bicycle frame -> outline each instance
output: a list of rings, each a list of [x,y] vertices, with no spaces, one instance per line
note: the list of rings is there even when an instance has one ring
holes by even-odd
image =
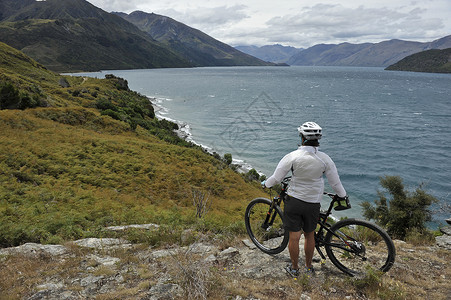
[[[351,244],[341,236],[330,230],[331,224],[327,222],[328,218],[332,214],[332,210],[337,202],[340,204],[340,200],[334,198],[334,194],[324,193],[326,195],[333,199],[332,200],[329,205],[328,209],[324,212],[320,212],[320,216],[318,220],[319,229],[315,233],[315,247],[321,258],[323,263],[324,261],[325,263],[326,257],[320,248],[326,245],[332,246],[350,252],[354,253],[358,255],[362,252],[362,245],[353,245]],[[281,186],[281,191],[278,196],[275,196],[272,200],[272,204],[267,214],[265,221],[262,225],[262,228],[266,230],[269,227],[273,224],[276,214],[272,214],[272,212],[275,206],[279,206],[285,198],[287,194],[286,191],[290,177],[287,177],[282,181]],[[326,243],[324,239],[326,232],[330,232],[339,239],[346,244],[349,248],[342,246],[342,244],[332,243]],[[341,233],[349,239],[353,239],[352,238],[343,233]],[[271,214],[272,216],[270,221]]]
[[[324,212],[320,212],[320,216],[318,222],[319,228],[317,232],[315,232],[315,247],[321,258],[323,263],[326,258],[322,251],[321,251],[320,247],[329,246],[335,247],[355,254],[361,257],[360,253],[364,252],[364,247],[360,243],[355,245],[348,242],[349,239],[354,240],[353,242],[357,242],[354,239],[342,232],[340,232],[343,236],[341,236],[330,230],[331,224],[327,222],[328,218],[331,214],[333,208],[336,202],[339,202],[339,200],[335,199],[333,194],[325,193],[323,194],[327,195],[332,198],[328,209]],[[333,243],[326,243],[324,240],[325,235],[325,231],[330,233],[335,236],[343,242],[349,247],[345,247],[341,244]],[[348,241],[342,237],[348,238]]]

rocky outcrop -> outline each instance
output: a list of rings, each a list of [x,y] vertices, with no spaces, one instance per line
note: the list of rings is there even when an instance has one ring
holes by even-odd
[[[440,229],[440,231],[444,234],[441,236],[436,237],[436,241],[438,246],[451,250],[451,225],[449,225]],[[451,223],[447,221],[449,220],[446,221],[449,223]]]
[[[322,265],[315,259],[316,275],[308,282],[290,285],[292,278],[287,276],[283,268],[289,261],[288,249],[277,255],[271,256],[260,251],[247,239],[234,244],[224,245],[214,243],[212,238],[203,236],[189,246],[173,246],[155,249],[146,245],[133,244],[126,240],[114,238],[87,238],[61,245],[44,245],[29,243],[17,247],[0,249],[0,264],[8,266],[14,261],[11,257],[17,257],[20,264],[39,260],[50,269],[36,276],[30,275],[35,282],[30,288],[25,299],[93,299],[101,295],[106,299],[206,299],[214,285],[228,285],[228,299],[308,299],[317,297],[343,299],[365,299],[360,294],[341,286],[348,278],[328,261]],[[398,278],[401,273],[408,277],[422,275],[417,279],[419,287],[425,285],[420,278],[433,278],[439,293],[446,293],[450,266],[446,262],[449,257],[450,243],[442,245],[439,238],[436,246],[417,248],[404,242],[396,240],[397,258],[392,270],[387,273],[390,282]],[[25,274],[11,266],[10,275],[22,278]],[[130,227],[113,227],[108,230],[124,230]],[[155,228],[152,224],[140,228]],[[260,284],[260,288],[252,287]]]

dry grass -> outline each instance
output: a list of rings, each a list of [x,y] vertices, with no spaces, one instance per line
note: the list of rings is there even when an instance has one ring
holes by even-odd
[[[145,298],[154,293],[151,289],[164,285],[181,287],[166,296],[177,299],[235,299],[238,295],[244,299],[299,299],[302,294],[308,295],[312,300],[339,299],[428,299],[446,300],[451,298],[451,290],[449,283],[451,276],[451,252],[433,247],[421,246],[397,242],[397,259],[392,269],[386,274],[373,273],[364,278],[357,279],[348,277],[340,272],[328,262],[326,268],[317,270],[317,276],[310,278],[301,277],[297,279],[269,274],[261,278],[250,278],[240,273],[247,268],[240,260],[206,262],[204,253],[195,253],[187,248],[174,248],[174,254],[162,258],[154,259],[149,256],[153,249],[137,245],[134,249],[99,250],[94,253],[98,256],[107,256],[119,258],[120,262],[114,266],[103,266],[89,260],[94,250],[84,250],[68,243],[69,253],[62,259],[54,259],[45,255],[34,257],[18,256],[0,257],[0,299],[25,299],[37,292],[40,285],[56,281],[64,283],[69,291],[80,293],[84,289],[75,278],[84,278],[90,274],[102,276],[105,282],[113,282],[118,275],[123,276],[123,281],[114,284],[104,291],[91,295],[97,299],[136,299]],[[235,244],[231,238],[229,245],[239,248],[243,247],[237,239]]]

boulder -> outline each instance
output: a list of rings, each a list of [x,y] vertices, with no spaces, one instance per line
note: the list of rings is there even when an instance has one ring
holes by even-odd
[[[29,256],[37,256],[44,255],[57,256],[62,255],[67,253],[67,248],[61,245],[44,245],[33,243],[28,243],[15,247],[0,249],[0,255],[10,255],[21,254]]]

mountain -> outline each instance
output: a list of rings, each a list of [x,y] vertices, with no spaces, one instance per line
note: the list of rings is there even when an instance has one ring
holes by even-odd
[[[409,55],[430,49],[443,49],[451,47],[451,35],[431,42],[424,43],[398,40],[391,40],[373,44],[374,43],[352,44],[348,43],[336,44],[322,44],[313,46],[298,53],[291,57],[286,63],[293,65],[343,66],[385,67],[395,63]]]
[[[192,64],[140,30],[136,26],[113,14],[108,13],[92,5],[84,0],[49,0],[45,1],[23,0],[0,0],[0,41],[22,51],[52,70],[69,72],[80,71],[93,71],[103,69],[122,69],[172,67],[190,67]]]
[[[410,71],[419,72],[449,73],[451,73],[451,48],[441,50],[437,49],[433,49],[425,51],[420,52],[406,57],[394,64],[386,68],[386,70]]]
[[[273,45],[267,45],[259,47],[255,46],[236,46],[235,48],[238,50],[266,61],[277,63],[285,63],[294,55],[303,50],[302,48],[297,48],[289,46],[283,46],[279,44]]]
[[[114,13],[135,25],[154,39],[162,43],[173,50],[178,54],[186,59],[195,66],[238,66],[243,65],[258,66],[273,65],[269,63],[239,51],[232,47],[215,39],[204,33],[168,17],[151,13],[147,13],[140,11],[135,11],[129,14],[121,13]]]

